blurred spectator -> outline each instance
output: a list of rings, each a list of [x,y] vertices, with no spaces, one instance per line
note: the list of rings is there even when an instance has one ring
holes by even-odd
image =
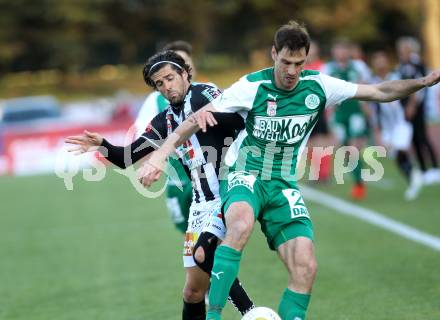
[[[368,109],[368,106],[362,106],[360,102],[356,100],[348,100],[335,107],[331,124],[336,137],[340,145],[347,146],[354,146],[360,151],[364,148],[369,133],[366,115],[363,109]],[[351,43],[346,40],[339,40],[334,42],[331,52],[333,60],[325,64],[324,73],[340,79],[355,83],[366,83],[367,81],[359,68],[359,64],[354,62],[351,56]],[[354,185],[351,190],[351,195],[354,200],[362,200],[366,195],[366,188],[361,176],[361,172],[363,164],[362,156],[360,156],[358,162],[353,171]]]
[[[413,137],[412,141],[420,168],[423,173],[423,177],[425,184],[430,184],[440,182],[440,171],[438,167],[438,162],[435,150],[428,136],[426,125],[425,112],[426,88],[406,98],[401,100],[401,102],[405,110],[405,117],[409,120],[413,127]],[[412,79],[424,76],[426,75],[426,69],[420,58],[420,45],[416,38],[410,37],[403,37],[397,40],[396,47],[399,59],[399,64],[396,71],[399,79]]]
[[[377,125],[380,129],[381,135],[381,143],[388,148],[388,154],[395,158],[396,163],[400,171],[405,177],[410,184],[405,192],[406,200],[412,200],[416,198],[423,184],[423,179],[420,171],[414,168],[410,156],[409,152],[411,144],[413,132],[412,125],[406,120],[403,107],[399,100],[386,103],[374,103],[377,111]],[[389,59],[386,53],[382,51],[373,53],[371,62],[374,73],[372,79],[372,83],[380,83],[387,80],[394,80],[397,78],[396,74],[391,73],[391,69]]]
[[[363,82],[368,83],[370,83],[370,80],[372,76],[372,73],[369,67],[365,61],[365,57],[362,49],[360,45],[356,43],[351,43],[350,46],[351,56],[352,60],[356,67],[356,69],[360,71],[362,75]]]
[[[327,121],[328,113],[323,112],[317,122],[311,133],[310,139],[308,143],[309,148],[309,152],[308,156],[311,161],[310,168],[311,172],[309,176],[310,180],[326,181],[330,178],[331,156],[322,152],[323,148],[331,145],[331,136],[330,136]],[[324,62],[320,57],[320,53],[319,46],[316,41],[311,41],[309,51],[304,69],[322,71],[324,67]]]

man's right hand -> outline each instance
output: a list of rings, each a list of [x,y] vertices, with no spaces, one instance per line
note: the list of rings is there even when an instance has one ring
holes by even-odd
[[[92,151],[96,151],[103,141],[103,137],[98,133],[94,133],[84,130],[83,134],[75,136],[70,136],[65,139],[65,143],[76,145],[68,150],[69,152],[73,152],[73,154],[78,155],[83,153]]]
[[[218,124],[212,112],[214,109],[211,104],[208,104],[208,105],[204,107],[195,113],[194,113],[192,117],[192,121],[196,121],[202,132],[206,132],[207,130],[207,126],[208,124],[211,128],[212,127]]]

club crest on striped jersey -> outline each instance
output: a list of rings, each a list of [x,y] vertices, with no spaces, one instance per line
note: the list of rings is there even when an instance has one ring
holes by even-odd
[[[320,101],[319,97],[315,94],[309,94],[305,99],[305,106],[310,109],[315,109],[319,106],[320,102]]]
[[[270,116],[275,116],[276,114],[277,106],[276,101],[268,100],[267,103],[267,115]]]

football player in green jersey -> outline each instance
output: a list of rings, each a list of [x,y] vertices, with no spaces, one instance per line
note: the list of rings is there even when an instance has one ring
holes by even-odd
[[[295,21],[291,21],[276,31],[272,48],[273,67],[244,76],[219,96],[180,125],[144,167],[143,184],[148,186],[159,178],[166,159],[187,137],[201,129],[204,133],[217,123],[213,115],[217,112],[238,112],[245,120],[245,127],[228,150],[225,160],[229,173],[224,177],[221,188],[222,206],[227,229],[224,241],[216,250],[209,297],[210,305],[207,320],[221,320],[221,312],[225,304],[230,286],[238,273],[242,252],[251,234],[256,220],[260,222],[262,231],[265,235],[270,248],[277,251],[289,274],[288,284],[281,298],[278,311],[283,320],[305,320],[311,292],[317,269],[313,240],[313,228],[309,213],[297,185],[295,174],[299,156],[319,115],[327,106],[334,105],[351,98],[369,101],[392,101],[408,95],[427,86],[435,85],[440,79],[440,70],[421,78],[408,80],[388,81],[373,85],[354,84],[313,71],[303,71],[310,41],[307,30]]]
[[[368,105],[360,101],[351,99],[342,102],[334,108],[331,126],[334,133],[340,145],[347,146],[353,146],[360,150],[364,148],[367,138],[369,134],[367,116]],[[332,52],[333,60],[325,64],[322,72],[336,78],[355,83],[369,83],[361,69],[356,61],[351,58],[351,51],[352,47],[351,43],[346,40],[341,39],[332,44]],[[363,166],[362,156],[360,156],[357,164],[354,168],[352,172],[355,183],[351,191],[351,195],[354,200],[362,200],[366,194],[366,187],[361,176],[361,171]]]

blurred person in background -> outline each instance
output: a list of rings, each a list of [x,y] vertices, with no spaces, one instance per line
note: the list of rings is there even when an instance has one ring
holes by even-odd
[[[426,88],[408,97],[400,100],[405,110],[405,117],[409,120],[413,127],[413,134],[412,143],[416,153],[418,163],[423,175],[424,184],[431,184],[440,182],[440,171],[438,165],[438,161],[436,152],[429,138],[426,125],[425,100],[426,102]],[[420,51],[420,45],[418,40],[412,37],[402,37],[397,40],[396,47],[399,59],[399,63],[396,70],[397,75],[401,79],[414,79],[426,75],[426,66],[421,62]]]
[[[192,188],[191,181],[187,175],[183,167],[177,159],[169,158],[169,165],[173,167],[181,181],[175,181],[169,177],[167,178],[166,203],[171,219],[174,224],[179,231],[185,234],[188,224],[189,209],[192,201]],[[169,104],[168,100],[158,91],[154,91],[147,97],[142,106],[135,121],[136,137],[141,136],[144,132],[146,127],[156,115],[168,108]],[[193,77],[196,77],[196,70],[192,58],[192,46],[188,42],[181,40],[177,40],[164,46],[163,50],[171,50],[180,55],[191,68]]]
[[[312,131],[308,144],[309,148],[308,157],[311,160],[310,167],[311,172],[308,179],[312,180],[316,179],[320,182],[326,182],[329,180],[331,171],[331,155],[325,153],[320,149],[331,145],[332,139],[328,127],[328,116],[327,112],[323,112],[319,117],[316,125]],[[321,72],[323,70],[325,63],[320,57],[320,49],[318,43],[313,40],[310,43],[310,47],[304,68],[306,70],[313,70]]]
[[[389,102],[373,103],[377,110],[376,124],[381,133],[381,142],[389,151],[395,160],[399,170],[408,181],[409,185],[405,192],[405,199],[412,200],[418,196],[423,184],[423,179],[419,170],[413,166],[410,154],[411,144],[413,133],[412,125],[407,121],[403,107],[399,100]],[[388,80],[395,80],[399,78],[396,74],[391,72],[391,67],[388,55],[383,51],[377,51],[372,56],[371,63],[374,73],[371,83],[376,84]]]
[[[362,74],[362,78],[365,83],[369,83],[372,76],[372,72],[370,68],[366,62],[365,56],[362,48],[359,43],[351,42],[350,44],[351,58],[356,67],[360,72]]]
[[[218,241],[224,237],[225,229],[220,212],[219,182],[218,177],[222,153],[226,139],[231,139],[235,134],[235,130],[241,130],[244,126],[243,120],[238,114],[222,113],[215,113],[218,121],[227,123],[227,128],[220,128],[207,134],[200,133],[192,135],[178,150],[180,160],[184,167],[184,174],[192,179],[193,195],[183,249],[183,260],[186,276],[183,292],[183,303],[182,320],[203,320],[206,314],[205,295],[208,289],[214,255]],[[178,125],[190,115],[220,95],[220,90],[212,84],[191,83],[192,76],[190,67],[181,56],[174,51],[168,50],[156,54],[149,58],[143,69],[145,83],[159,92],[169,101],[168,106],[151,120],[140,137],[127,147],[111,145],[101,134],[85,131],[82,135],[66,137],[66,143],[76,145],[68,151],[78,154],[98,149],[105,158],[121,168],[125,168],[150,155]],[[242,315],[254,307],[237,278],[230,290],[230,299],[232,303]],[[216,148],[215,156],[205,151],[204,145]]]
[[[365,103],[351,99],[342,102],[336,106],[333,112],[331,124],[332,130],[341,146],[353,146],[360,151],[365,147],[369,133],[367,117],[368,107]],[[351,43],[343,38],[333,43],[331,51],[333,60],[327,63],[324,68],[323,72],[333,77],[350,82],[360,84],[367,83],[362,70],[360,70],[357,63],[355,63],[351,57]],[[362,152],[360,152],[359,160],[353,171],[354,185],[351,190],[351,197],[355,200],[361,200],[365,198],[366,194],[366,186],[361,176],[361,172],[363,165]]]

